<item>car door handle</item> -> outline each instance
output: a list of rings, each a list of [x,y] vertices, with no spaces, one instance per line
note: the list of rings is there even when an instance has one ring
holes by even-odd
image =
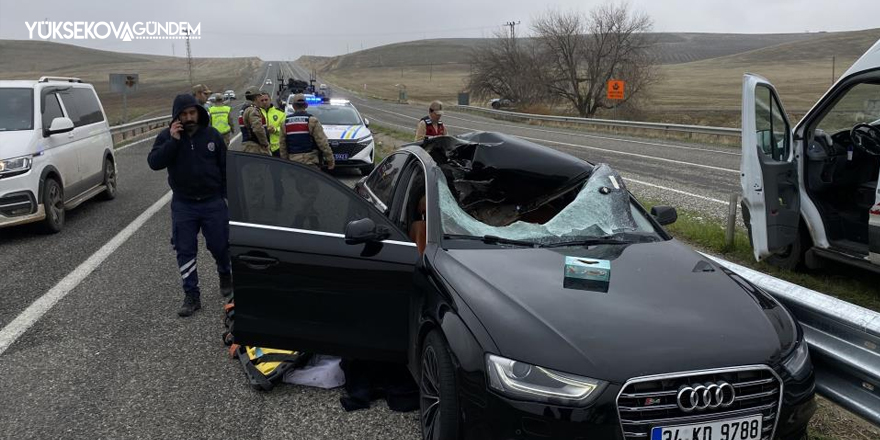
[[[243,262],[247,266],[254,269],[265,269],[275,265],[279,263],[279,260],[277,258],[252,255],[242,255],[237,257],[239,261]]]

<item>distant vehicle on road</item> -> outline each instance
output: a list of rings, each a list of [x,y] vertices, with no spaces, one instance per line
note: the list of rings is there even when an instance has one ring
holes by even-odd
[[[224,99],[231,100],[237,99],[236,98],[236,96],[234,90],[226,90],[223,95]]]
[[[804,440],[808,422],[815,410],[813,369],[801,327],[782,305],[765,292],[670,237],[661,226],[676,221],[675,208],[655,206],[650,215],[628,191],[621,176],[607,165],[594,165],[555,150],[499,133],[483,132],[453,137],[438,137],[394,151],[352,190],[314,167],[230,151],[229,168],[230,245],[236,305],[235,343],[404,363],[419,386],[421,431],[426,439],[599,439]],[[248,202],[251,194],[271,193],[273,184],[264,175],[284,176],[311,184],[311,203],[303,204],[298,192],[285,191],[279,209]]]
[[[271,63],[269,63],[268,66],[271,67],[274,65]]]
[[[265,83],[267,85],[272,85],[272,81],[271,79],[267,79]]]
[[[109,200],[117,196],[117,174],[113,143],[105,112],[93,86],[76,78],[58,77],[43,77],[38,80],[20,80],[0,81],[0,227],[4,227],[42,221],[45,230],[51,233],[62,231],[65,219],[65,212],[96,196]]]
[[[336,168],[356,168],[365,176],[374,170],[375,145],[373,135],[369,128],[369,120],[363,117],[353,105],[347,100],[327,100],[308,94],[305,98],[309,104],[308,112],[316,117],[321,123],[334,153]],[[289,114],[293,112],[292,101],[293,95],[289,95],[285,111]]]
[[[787,269],[802,267],[818,268],[826,259],[841,262],[880,273],[880,133],[880,40],[848,69],[793,129],[775,89],[769,81],[757,75],[746,74],[743,81],[741,186],[743,213],[756,258]]]
[[[512,102],[510,99],[502,98],[494,98],[489,101],[488,104],[490,107],[497,110],[498,109],[506,108],[512,106]]]

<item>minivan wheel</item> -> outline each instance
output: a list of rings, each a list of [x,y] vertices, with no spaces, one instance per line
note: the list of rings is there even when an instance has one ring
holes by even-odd
[[[103,185],[105,186],[105,190],[102,194],[102,198],[105,200],[112,200],[116,198],[117,192],[117,180],[116,169],[113,162],[108,158],[104,159],[103,174]]]
[[[44,206],[46,217],[43,223],[44,229],[49,233],[56,233],[61,231],[63,227],[65,217],[65,213],[63,199],[63,191],[59,183],[54,179],[51,178],[46,180],[43,192],[43,198],[42,202]]]
[[[420,422],[423,440],[451,440],[459,438],[459,407],[454,368],[450,351],[447,343],[444,338],[437,330],[433,330],[425,338],[422,351],[419,383],[420,405]]]

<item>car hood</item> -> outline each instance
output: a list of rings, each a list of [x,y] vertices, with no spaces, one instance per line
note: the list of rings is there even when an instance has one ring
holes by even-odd
[[[675,240],[664,242],[572,248],[535,249],[515,248],[479,249],[451,249],[438,253],[436,269],[474,312],[493,340],[501,356],[562,371],[620,383],[637,376],[751,364],[776,364],[796,339],[796,325],[784,308],[766,294]],[[566,256],[610,260],[611,274],[606,292],[564,287],[563,270]]]
[[[7,159],[36,153],[44,148],[40,145],[44,143],[39,141],[35,152],[32,144],[34,138],[40,135],[34,130],[18,130],[16,131],[0,131],[0,159]]]
[[[370,131],[363,125],[324,125],[323,127],[326,135],[329,140],[352,140],[352,141],[360,139],[369,135]]]

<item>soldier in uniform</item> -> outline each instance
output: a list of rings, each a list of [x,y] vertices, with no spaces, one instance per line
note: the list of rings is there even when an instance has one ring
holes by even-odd
[[[328,170],[334,169],[335,165],[334,156],[328,140],[321,124],[317,118],[306,112],[308,106],[304,94],[296,94],[293,100],[294,113],[287,116],[284,126],[284,134],[280,139],[280,150],[281,158],[319,169],[321,168],[321,159]],[[294,178],[295,191],[301,195],[301,202],[296,203],[296,213],[294,217],[293,227],[304,227],[307,221],[312,228],[320,227],[314,205],[317,198],[317,184],[307,175],[299,172]]]
[[[244,109],[241,120],[245,124],[241,126],[242,137],[243,152],[267,155],[271,156],[266,119],[263,115],[262,109],[267,107],[269,99],[268,95],[257,95],[254,99],[253,103]]]

